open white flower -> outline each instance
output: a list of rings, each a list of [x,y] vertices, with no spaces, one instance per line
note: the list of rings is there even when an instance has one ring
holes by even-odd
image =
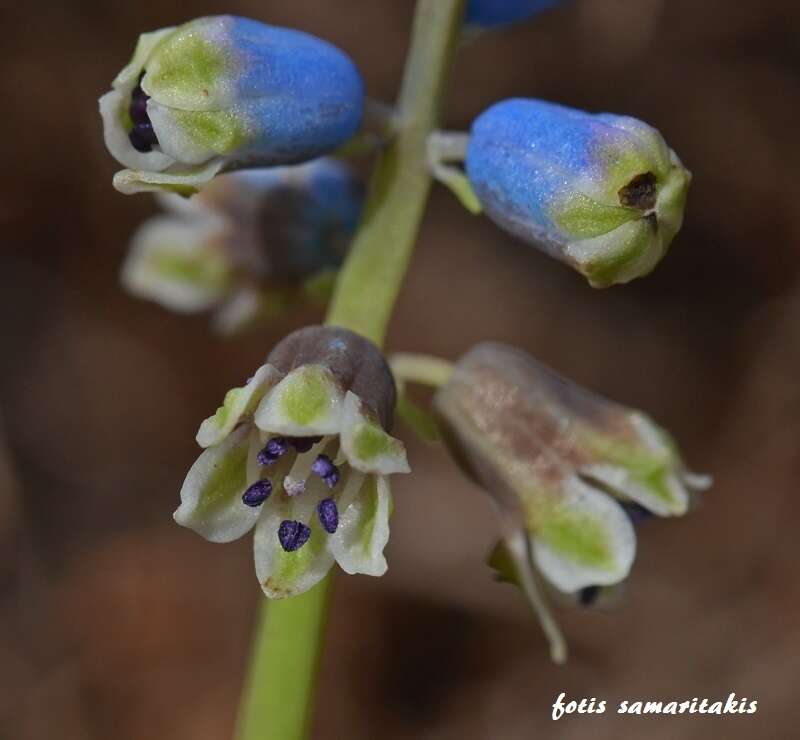
[[[254,528],[256,574],[266,596],[282,598],[305,592],[324,577],[335,561],[347,572],[381,576],[387,567],[383,551],[389,536],[388,522],[392,507],[389,479],[390,474],[409,472],[404,445],[389,434],[396,397],[394,381],[380,351],[369,341],[347,330],[329,327],[307,327],[291,334],[276,346],[265,363],[243,387],[230,390],[218,411],[202,423],[196,439],[205,450],[190,469],[181,491],[181,502],[174,519],[214,542],[230,542]]]

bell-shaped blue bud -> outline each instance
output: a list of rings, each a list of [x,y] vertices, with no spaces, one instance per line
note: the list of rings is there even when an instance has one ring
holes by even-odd
[[[691,176],[657,130],[634,118],[610,114],[592,114],[539,100],[511,99],[495,104],[473,122],[466,158],[467,175],[481,205],[497,224],[581,272],[595,288],[626,282],[649,273],[661,259],[681,225]]]
[[[324,287],[331,282],[345,256],[359,219],[363,200],[363,186],[350,169],[333,158],[321,158],[302,165],[241,171],[217,178],[200,193],[188,199],[174,194],[161,194],[160,201],[168,212],[146,220],[135,233],[122,272],[122,284],[134,295],[156,301],[172,311],[186,313],[214,310],[212,326],[223,334],[234,333],[277,317],[305,300],[324,302]]]
[[[320,156],[350,139],[361,123],[364,90],[359,73],[348,56],[329,43],[299,31],[269,26],[249,19],[232,16],[210,16],[140,36],[133,58],[112,83],[112,90],[100,99],[106,145],[118,161],[130,169],[117,173],[113,184],[125,194],[145,190],[171,190],[185,194],[195,191],[220,172],[245,167],[298,163]]]

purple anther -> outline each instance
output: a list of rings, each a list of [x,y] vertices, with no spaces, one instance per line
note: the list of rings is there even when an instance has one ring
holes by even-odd
[[[147,102],[149,98],[140,87],[136,87],[132,93],[131,100],[129,107],[129,114],[134,124],[139,123],[149,123],[149,118],[147,111]]]
[[[286,439],[282,437],[275,437],[267,441],[266,445],[257,455],[257,459],[258,463],[264,466],[268,466],[273,464],[283,455],[288,451],[289,445]]]
[[[307,437],[287,438],[288,443],[293,446],[298,453],[304,453],[309,451],[313,446],[321,441],[322,437]]]
[[[632,524],[635,526],[653,517],[652,512],[637,503],[631,502],[623,502],[622,506],[629,518]]]
[[[243,503],[251,507],[258,507],[268,499],[272,492],[272,485],[270,481],[266,479],[262,479],[249,486],[244,493],[242,497]]]
[[[339,470],[327,455],[318,455],[311,467],[312,472],[319,476],[329,488],[334,488],[339,480]]]
[[[151,123],[147,122],[145,123],[136,123],[128,134],[131,145],[138,151],[144,153],[151,152],[153,146],[158,145],[158,141]]]
[[[581,606],[588,607],[595,603],[600,595],[601,591],[601,586],[593,585],[581,589],[578,593],[578,600]]]
[[[323,528],[327,533],[331,534],[335,533],[338,527],[338,509],[335,501],[331,498],[326,498],[319,502],[317,509],[318,517]]]
[[[311,531],[309,527],[300,522],[292,520],[285,520],[281,522],[278,531],[278,536],[280,544],[284,551],[291,552],[298,550],[308,541]]]
[[[133,125],[128,135],[131,145],[138,151],[144,153],[150,152],[159,143],[153,128],[152,123],[147,112],[147,103],[149,97],[138,84],[132,93],[128,111]]]

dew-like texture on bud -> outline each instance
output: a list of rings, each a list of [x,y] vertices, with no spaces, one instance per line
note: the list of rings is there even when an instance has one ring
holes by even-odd
[[[140,36],[133,58],[112,83],[112,90],[100,99],[106,145],[115,158],[128,169],[116,174],[114,186],[127,193],[149,190],[171,190],[184,193],[198,189],[220,172],[243,167],[289,164],[310,160],[334,149],[352,136],[360,124],[363,105],[363,85],[359,74],[349,57],[329,43],[305,33],[234,16],[209,16]]]
[[[364,187],[347,166],[328,157],[301,165],[241,171],[217,178],[201,192],[188,199],[174,194],[161,194],[159,200],[166,212],[145,221],[135,232],[121,274],[122,283],[132,295],[154,301],[175,312],[187,313],[214,310],[212,325],[217,332],[229,334],[275,318],[308,299],[307,287],[324,276],[331,276],[343,261],[360,219]]]
[[[594,287],[606,287],[648,274],[656,266],[681,226],[688,187],[692,177],[656,129],[634,118],[609,114],[593,114],[534,99],[510,99],[493,105],[473,122],[466,160],[467,175],[484,210],[498,225],[584,274]]]
[[[527,20],[536,15],[560,4],[564,4],[567,0],[468,0],[465,13],[465,21],[467,25],[487,28],[505,25]]]
[[[631,520],[621,503],[633,502],[660,516],[684,514],[696,479],[688,474],[671,439],[645,415],[605,400],[565,379],[521,351],[498,343],[479,344],[458,361],[451,380],[438,391],[433,401],[449,446],[468,473],[497,500],[513,527],[521,525],[529,532],[536,565],[557,588],[571,592],[588,586],[613,584],[626,577],[635,553],[635,536]]]
[[[335,562],[346,572],[380,576],[388,568],[383,551],[389,539],[389,517],[392,509],[389,476],[409,470],[404,445],[388,433],[396,396],[393,378],[379,348],[364,338],[341,328],[313,326],[292,333],[276,346],[265,363],[242,386],[229,390],[217,411],[201,423],[196,439],[205,449],[187,475],[174,519],[212,541],[227,542],[254,528],[254,557],[256,574],[266,597],[283,598],[301,594],[320,581]]]

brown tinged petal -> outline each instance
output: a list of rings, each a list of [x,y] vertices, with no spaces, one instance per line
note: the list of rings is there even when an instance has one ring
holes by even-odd
[[[381,351],[369,340],[349,330],[337,327],[309,326],[298,330],[290,334],[274,347],[266,361],[284,374],[304,365],[317,365],[329,369],[341,386],[343,392],[350,391],[359,397],[363,405],[376,416],[385,431],[391,430],[396,400],[396,390],[393,376]]]

